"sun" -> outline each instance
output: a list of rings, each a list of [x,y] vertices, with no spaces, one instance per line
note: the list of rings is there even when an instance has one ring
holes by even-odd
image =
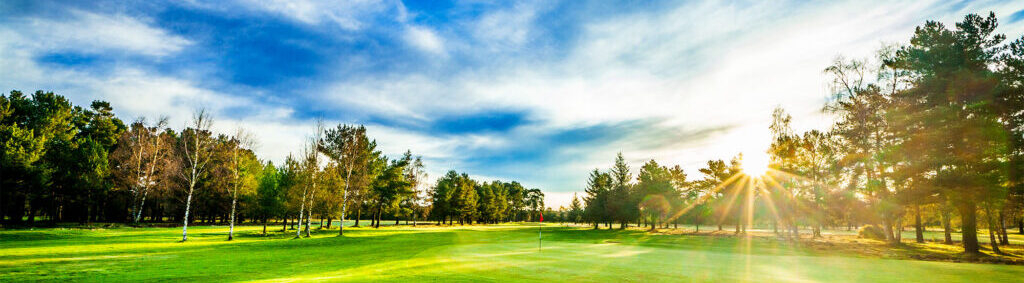
[[[768,173],[769,167],[769,160],[767,154],[762,153],[753,152],[755,153],[745,153],[741,164],[743,173],[752,176],[756,177],[763,176]]]

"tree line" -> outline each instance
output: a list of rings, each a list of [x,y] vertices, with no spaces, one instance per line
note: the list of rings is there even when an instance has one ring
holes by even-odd
[[[504,182],[500,181],[484,182],[479,182],[472,179],[465,173],[460,174],[455,171],[449,171],[446,175],[439,179],[431,194],[431,213],[440,224],[459,222],[459,224],[472,223],[475,219],[476,223],[493,223],[517,221],[536,221],[544,206],[544,194],[538,189],[527,189],[517,182]]]
[[[795,133],[790,126],[791,116],[778,107],[771,116],[770,170],[762,176],[743,171],[743,155],[727,160],[709,160],[693,181],[677,166],[670,168],[651,161],[644,164],[634,180],[621,154],[608,172],[593,170],[586,186],[584,221],[609,226],[613,223],[668,227],[669,223],[706,224],[733,224],[737,233],[744,233],[751,225],[770,225],[776,233],[799,238],[801,227],[807,227],[816,238],[824,227],[858,227],[876,229],[883,240],[899,244],[904,227],[914,227],[916,242],[923,242],[925,226],[941,226],[944,232],[943,243],[954,244],[951,234],[960,232],[962,248],[969,254],[979,254],[978,229],[986,228],[993,252],[999,253],[999,245],[1008,244],[1007,227],[1017,226],[1024,234],[1024,125],[1024,37],[1007,43],[1005,35],[995,33],[998,21],[992,13],[986,17],[970,14],[952,28],[932,20],[916,28],[908,43],[884,45],[871,60],[852,60],[839,57],[823,71],[829,76],[833,95],[822,109],[837,119],[829,129]]]
[[[94,222],[157,223],[178,223],[182,225],[182,241],[188,240],[188,225],[195,222],[228,224],[228,239],[234,238],[234,225],[248,221],[263,224],[263,233],[267,232],[267,221],[279,220],[283,229],[295,228],[297,236],[310,236],[310,226],[331,229],[334,220],[353,220],[356,227],[369,216],[370,226],[379,227],[384,220],[404,221],[433,220],[446,224],[490,223],[534,220],[543,206],[543,193],[538,189],[527,189],[517,182],[479,182],[453,170],[432,185],[425,184],[427,176],[422,159],[408,151],[397,158],[390,158],[377,149],[377,141],[368,137],[364,126],[342,124],[327,129],[320,120],[303,146],[279,164],[260,159],[255,152],[257,142],[250,132],[240,128],[230,135],[212,131],[213,119],[207,111],[197,110],[182,130],[176,131],[168,126],[167,116],[152,121],[141,117],[127,125],[114,115],[110,103],[95,100],[88,109],[76,106],[63,96],[41,91],[27,95],[17,90],[0,96],[0,204],[0,216],[5,226],[52,225],[62,222],[90,223]],[[343,234],[345,225],[337,224],[338,233]]]

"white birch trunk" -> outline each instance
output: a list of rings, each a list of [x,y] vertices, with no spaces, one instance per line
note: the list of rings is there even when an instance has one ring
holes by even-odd
[[[235,221],[235,214],[236,208],[239,177],[238,168],[239,165],[238,160],[238,150],[236,147],[233,151],[233,176],[234,180],[232,194],[232,200],[230,216],[229,229],[228,241],[233,240],[233,233]]]
[[[315,174],[316,176],[317,165],[315,161],[312,171],[311,176],[311,186],[309,198],[309,209],[307,210],[307,214],[305,226],[306,238],[311,237],[310,230],[310,225],[312,213],[313,201],[315,196],[316,184]],[[300,226],[301,224],[301,217],[300,219]],[[305,202],[305,196],[304,199]]]
[[[158,132],[154,138],[154,144],[152,156],[149,163],[149,168],[146,172],[145,182],[145,186],[143,187],[142,198],[138,206],[138,210],[135,217],[135,223],[139,223],[141,219],[141,215],[148,193],[149,189],[153,182],[153,177],[156,168],[157,160],[160,156],[161,152],[161,139]]]
[[[229,228],[229,232],[228,241],[233,240],[233,232],[235,224],[235,215],[237,199],[237,189],[236,192],[232,195],[234,195],[232,200],[231,211]]]
[[[309,197],[309,209],[307,209],[307,214],[305,227],[306,237],[311,237],[311,232],[310,232],[312,213],[313,204],[315,197],[315,185],[314,183],[314,187]]]
[[[186,206],[185,215],[183,223],[183,235],[182,242],[187,241],[187,231],[189,219],[188,219],[190,211],[190,204],[191,202],[194,185],[194,183],[191,183],[187,199]]]
[[[144,207],[145,201],[148,194],[148,189],[143,191],[143,194],[139,205],[135,215],[134,220],[135,223],[139,223],[141,219],[141,214]]]
[[[186,205],[185,216],[183,220],[183,233],[182,242],[187,241],[187,230],[189,219],[190,207],[191,201],[196,184],[201,172],[204,170],[209,158],[208,151],[203,151],[206,144],[202,142],[200,136],[206,131],[208,131],[210,122],[203,109],[194,114],[194,128],[192,145],[192,152],[189,152],[189,146],[183,146],[187,163],[190,167],[190,174],[184,176],[189,180],[189,187]]]
[[[302,219],[304,215],[305,211],[305,207],[307,194],[307,190],[304,189],[303,193],[303,197],[301,202],[298,222],[299,226],[296,230],[296,237],[294,238],[300,238],[302,229],[301,227],[302,223]]]
[[[183,222],[183,235],[182,242],[187,241],[187,229],[189,220],[190,206],[191,201],[198,176],[198,169],[196,166],[192,166],[191,171],[188,195],[187,197],[185,215]],[[193,159],[193,162],[199,159],[198,152],[198,143],[199,145],[198,132],[195,140],[197,146],[195,150],[195,159]]]
[[[142,135],[140,130],[136,136],[136,143],[138,148],[137,152],[136,161],[136,175],[135,182],[137,186],[134,190],[134,196],[136,200],[140,197],[141,191],[145,189],[145,184],[138,184],[143,178],[143,166],[142,162],[144,149],[144,143],[142,140]],[[133,214],[139,214],[136,212],[142,210],[137,201],[133,206]],[[138,223],[138,217],[135,217],[134,223]],[[142,131],[146,131],[145,126],[144,125]]]
[[[345,219],[345,215],[347,208],[347,202],[349,185],[349,181],[351,174],[351,168],[348,168],[346,175],[345,182],[345,186],[343,190],[343,204],[339,226],[339,235],[343,235],[343,230]]]
[[[194,190],[196,183],[196,178],[198,177],[197,170],[196,166],[192,166],[191,171],[188,196],[187,197],[185,215],[183,222],[183,235],[182,242],[187,241],[187,229],[189,220],[190,206],[191,201]],[[198,160],[198,149],[194,150],[196,155],[194,160]],[[196,139],[196,143],[198,146],[198,135]]]

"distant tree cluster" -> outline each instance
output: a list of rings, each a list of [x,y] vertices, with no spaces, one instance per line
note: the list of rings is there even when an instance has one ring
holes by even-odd
[[[0,96],[0,156],[0,217],[5,225],[53,225],[59,222],[122,222],[133,223],[176,222],[182,224],[182,240],[188,240],[187,226],[192,222],[228,224],[228,239],[234,238],[234,224],[250,221],[263,223],[265,233],[268,220],[281,220],[283,229],[295,228],[296,236],[309,236],[313,218],[321,228],[330,228],[334,219],[354,218],[356,227],[367,214],[373,227],[379,227],[382,220],[425,220],[430,216],[446,223],[489,223],[531,220],[542,210],[543,194],[537,189],[526,189],[517,182],[505,183],[499,181],[480,183],[452,172],[439,180],[435,188],[428,188],[422,159],[407,152],[395,160],[382,154],[363,126],[343,125],[325,129],[321,121],[317,123],[313,134],[296,154],[290,154],[280,166],[259,159],[254,152],[257,142],[250,133],[240,129],[230,136],[212,132],[213,119],[204,111],[197,111],[181,132],[168,128],[166,116],[152,122],[142,117],[126,125],[114,115],[108,102],[96,101],[87,109],[74,106],[63,96],[41,91],[29,95],[14,91]],[[338,225],[339,234],[344,232],[343,225]]]
[[[528,189],[515,181],[507,183],[502,181],[480,182],[472,179],[465,173],[460,174],[455,171],[450,171],[438,180],[430,194],[432,205],[430,215],[440,224],[452,224],[457,220],[459,224],[472,223],[493,223],[519,221],[536,221],[544,206],[544,194],[538,189]]]
[[[740,171],[738,165],[735,161],[732,168],[727,168],[723,161],[709,161],[709,167],[701,170],[706,176],[705,180],[690,181],[681,167],[677,165],[672,167],[662,166],[652,159],[641,166],[639,174],[634,178],[622,154],[618,153],[613,166],[607,173],[597,170],[591,171],[585,191],[584,206],[579,218],[593,224],[595,230],[602,224],[609,228],[616,223],[622,228],[626,228],[632,223],[652,229],[659,227],[677,227],[680,222],[696,224],[698,230],[703,221],[702,217],[707,217],[710,204],[707,200],[697,198],[705,197],[705,193]],[[722,191],[717,191],[713,194],[720,195]],[[691,217],[692,221],[686,222],[687,217]]]
[[[913,225],[918,243],[924,241],[923,232],[927,225],[943,226],[946,243],[953,244],[951,235],[959,228],[966,253],[979,253],[978,228],[987,228],[993,251],[998,253],[998,246],[1008,244],[1006,228],[1014,222],[1024,234],[1024,75],[1024,37],[1004,44],[1005,36],[994,32],[998,22],[992,13],[987,17],[971,14],[951,29],[938,22],[930,21],[916,29],[908,44],[886,46],[877,52],[877,60],[850,60],[839,58],[824,71],[831,76],[834,96],[823,109],[838,119],[829,130],[794,133],[790,126],[791,117],[780,108],[773,113],[770,129],[774,136],[769,152],[771,170],[762,177],[743,173],[743,157],[708,161],[698,180],[689,180],[679,167],[666,168],[652,161],[643,165],[637,178],[632,178],[620,154],[610,172],[593,171],[587,183],[584,218],[595,225],[619,222],[624,227],[632,222],[653,227],[683,220],[698,227],[703,223],[733,223],[737,233],[745,232],[749,225],[771,225],[777,233],[799,238],[799,227],[809,227],[813,236],[820,236],[822,228],[870,224],[880,228],[886,241],[900,242],[902,228]]]
[[[37,216],[45,215],[54,221],[65,220],[85,222],[99,220],[110,214],[108,203],[118,202],[107,195],[115,185],[114,166],[109,161],[119,139],[127,129],[124,123],[113,115],[112,109],[108,103],[99,101],[92,103],[88,109],[73,105],[64,97],[43,91],[28,95],[13,90],[9,95],[0,96],[0,162],[0,212],[4,218],[20,221],[25,218],[32,222]],[[127,217],[126,210],[118,209],[122,219]]]

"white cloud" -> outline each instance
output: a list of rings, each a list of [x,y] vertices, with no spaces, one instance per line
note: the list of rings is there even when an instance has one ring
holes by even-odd
[[[445,55],[445,50],[444,41],[437,33],[430,29],[425,27],[413,25],[407,25],[406,28],[404,38],[409,44],[421,50],[439,55]]]
[[[539,2],[519,2],[509,9],[503,9],[488,13],[483,15],[466,25],[472,29],[473,35],[480,43],[473,48],[488,48],[494,51],[517,48],[528,42],[532,35],[531,32],[534,19],[541,8]]]
[[[272,0],[268,1],[246,0],[239,0],[239,6],[271,13],[285,17],[305,24],[314,25],[329,22],[335,24],[343,29],[354,31],[363,29],[372,24],[375,18],[393,14],[393,20],[403,27],[399,36],[409,45],[422,51],[443,57],[446,53],[444,39],[435,31],[428,27],[409,23],[410,19],[414,18],[416,14],[410,14],[402,1],[398,0],[391,1],[377,0],[336,1],[322,0]],[[192,5],[212,9],[224,9],[224,7],[199,4]]]
[[[356,30],[364,28],[366,19],[383,11],[388,10],[389,6],[386,1],[372,0],[332,1],[324,0],[272,0],[268,1],[246,0],[241,0],[241,6],[253,8],[277,14],[307,24],[319,24],[325,22],[331,22],[344,29],[351,30]]]
[[[36,49],[44,49],[52,51],[73,51],[93,53],[115,51],[119,51],[150,56],[164,56],[175,53],[190,45],[191,41],[163,30],[149,26],[145,20],[124,15],[104,15],[81,11],[71,11],[69,19],[35,18],[25,23],[16,23],[9,27],[13,30],[28,33],[21,37],[30,41],[17,43],[23,47],[27,46]]]

